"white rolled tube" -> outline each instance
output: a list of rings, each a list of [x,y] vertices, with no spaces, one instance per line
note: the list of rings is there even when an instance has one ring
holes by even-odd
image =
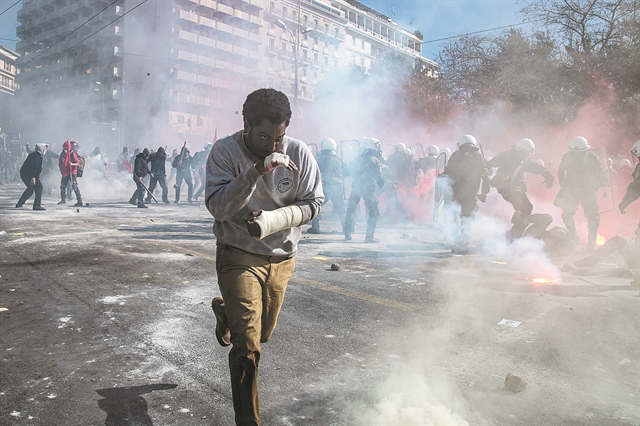
[[[260,237],[255,237],[258,241],[277,232],[302,225],[303,220],[303,213],[301,207],[297,205],[291,205],[270,211],[262,211],[260,215],[254,218],[253,222],[259,225],[260,229]]]

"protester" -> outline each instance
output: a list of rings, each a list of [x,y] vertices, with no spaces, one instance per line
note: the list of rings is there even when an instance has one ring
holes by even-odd
[[[24,162],[20,170],[20,177],[27,187],[18,201],[15,207],[20,209],[28,199],[35,193],[35,197],[33,206],[33,210],[46,210],[41,205],[41,200],[43,187],[40,179],[40,175],[42,171],[43,155],[46,149],[46,144],[37,143],[34,151],[30,153]]]
[[[304,143],[284,135],[292,114],[288,99],[285,94],[274,89],[260,89],[248,95],[243,107],[244,129],[215,143],[207,163],[206,206],[215,219],[213,229],[217,242],[216,267],[221,297],[213,298],[212,305],[216,318],[216,337],[222,346],[233,345],[229,357],[233,403],[236,425],[259,425],[258,369],[261,353],[261,343],[267,342],[273,333],[289,279],[294,272],[297,247],[301,234],[301,226],[316,216],[323,201],[320,173],[313,155]]]

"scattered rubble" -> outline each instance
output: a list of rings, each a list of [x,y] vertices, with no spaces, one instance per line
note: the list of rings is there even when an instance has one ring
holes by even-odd
[[[527,383],[523,381],[520,377],[508,373],[506,377],[504,382],[506,390],[512,393],[516,393],[524,391],[527,385]]]
[[[330,267],[331,270],[334,271],[338,271],[342,268],[341,267],[340,265],[336,263],[332,263]]]

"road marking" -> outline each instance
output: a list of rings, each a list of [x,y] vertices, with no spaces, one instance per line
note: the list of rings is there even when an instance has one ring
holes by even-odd
[[[357,299],[406,311],[414,311],[420,309],[420,307],[415,305],[400,302],[361,292],[332,285],[301,277],[293,276],[291,282],[298,284],[307,286]]]
[[[303,285],[357,299],[409,312],[418,310],[420,307],[415,305],[404,303],[357,291],[300,277],[293,276],[291,282],[298,284]],[[162,247],[170,250],[203,258],[215,262],[215,255],[205,253],[192,250],[166,242],[146,239],[139,239],[138,241],[152,245]],[[88,223],[95,227],[117,232],[119,230],[92,223]]]
[[[188,249],[183,247],[168,243],[160,241],[150,240],[144,239],[140,239],[140,241],[153,245],[162,247],[171,250],[194,256],[200,257],[215,262],[216,260],[216,256]]]

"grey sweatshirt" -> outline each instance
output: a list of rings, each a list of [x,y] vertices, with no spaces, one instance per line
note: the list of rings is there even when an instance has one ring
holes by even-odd
[[[249,152],[242,138],[242,131],[216,141],[207,159],[205,197],[207,208],[214,217],[213,231],[219,242],[223,243],[250,253],[271,256],[293,256],[296,252],[301,233],[300,226],[277,232],[259,241],[248,234],[245,218],[253,211],[269,211],[294,204],[299,205],[303,211],[304,223],[308,222],[317,215],[324,200],[319,168],[309,148],[301,141],[285,136],[279,151],[289,156],[300,170],[294,172],[281,166],[263,176],[255,169],[255,164],[262,161]]]

